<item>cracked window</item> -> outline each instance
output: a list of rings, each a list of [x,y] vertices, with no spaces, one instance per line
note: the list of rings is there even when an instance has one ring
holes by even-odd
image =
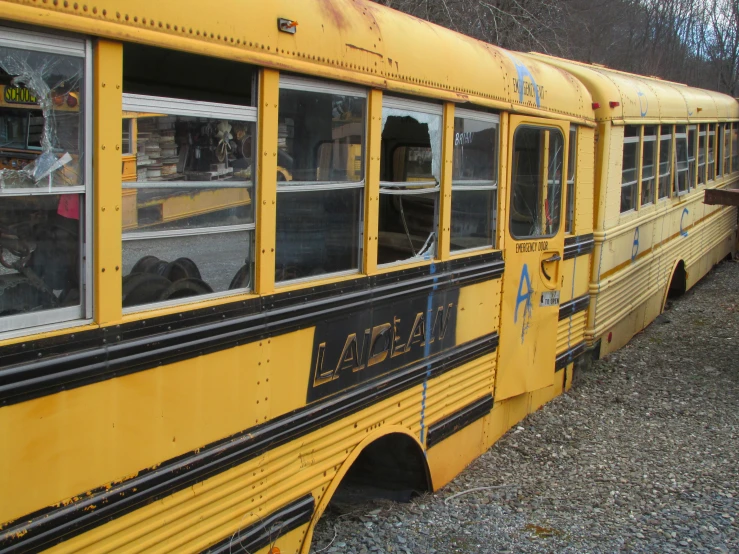
[[[42,35],[28,31],[0,30],[0,194],[3,198],[0,204],[0,330],[8,330],[81,317],[84,297],[82,284],[84,209],[86,187],[84,151],[85,107],[85,71],[84,42],[72,40],[74,55],[63,55],[58,44],[51,53]],[[32,50],[12,47],[13,35],[21,35],[39,45]]]
[[[436,251],[436,233],[438,218],[439,189],[441,166],[441,141],[442,125],[441,106],[386,97],[383,104],[382,121],[381,169],[378,248],[378,264],[386,264],[407,261],[434,259]]]
[[[560,225],[562,182],[562,172],[564,149],[564,137],[558,129],[523,126],[515,130],[512,166],[511,219],[511,232],[515,239],[552,236],[558,232]]]

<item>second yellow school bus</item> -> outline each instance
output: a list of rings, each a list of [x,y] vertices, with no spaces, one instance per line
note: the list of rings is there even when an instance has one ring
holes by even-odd
[[[7,139],[21,136],[16,108],[0,108],[0,360],[0,550],[10,552],[303,552],[310,549],[312,530],[339,487],[347,484],[416,491],[439,489],[518,421],[570,387],[575,360],[616,348],[661,310],[670,283],[690,285],[735,246],[735,209],[702,209],[701,192],[708,186],[729,186],[737,178],[737,102],[721,95],[497,48],[363,0],[254,3],[224,0],[206,8],[194,2],[3,0],[0,4],[0,84],[32,99],[40,140],[22,161]],[[632,282],[633,299],[623,301],[623,283]]]

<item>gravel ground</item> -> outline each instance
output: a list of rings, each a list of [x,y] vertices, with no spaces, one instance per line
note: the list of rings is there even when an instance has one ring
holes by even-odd
[[[350,506],[338,506],[323,517],[315,532],[313,552],[367,553],[372,552],[424,553],[563,552],[739,552],[739,270],[739,263],[725,261],[622,349],[580,373],[572,390],[523,420],[444,489],[403,504],[380,499]]]

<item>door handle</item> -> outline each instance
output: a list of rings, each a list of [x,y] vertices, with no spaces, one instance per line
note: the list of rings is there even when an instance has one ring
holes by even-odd
[[[542,264],[547,263],[561,261],[562,257],[558,254],[554,254],[554,255],[544,260],[542,260]]]
[[[545,264],[547,263],[558,262],[562,260],[561,256],[557,253],[550,257],[541,261],[541,268],[542,272],[547,280],[551,281],[552,279],[545,269]]]

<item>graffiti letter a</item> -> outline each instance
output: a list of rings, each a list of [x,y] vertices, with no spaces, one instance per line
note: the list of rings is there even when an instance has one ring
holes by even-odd
[[[518,310],[521,303],[525,301],[524,308],[524,315],[532,310],[531,299],[533,292],[529,275],[527,264],[524,264],[521,275],[517,295],[514,316],[514,323],[517,323],[518,315]],[[526,290],[524,293],[524,283],[526,286]]]

